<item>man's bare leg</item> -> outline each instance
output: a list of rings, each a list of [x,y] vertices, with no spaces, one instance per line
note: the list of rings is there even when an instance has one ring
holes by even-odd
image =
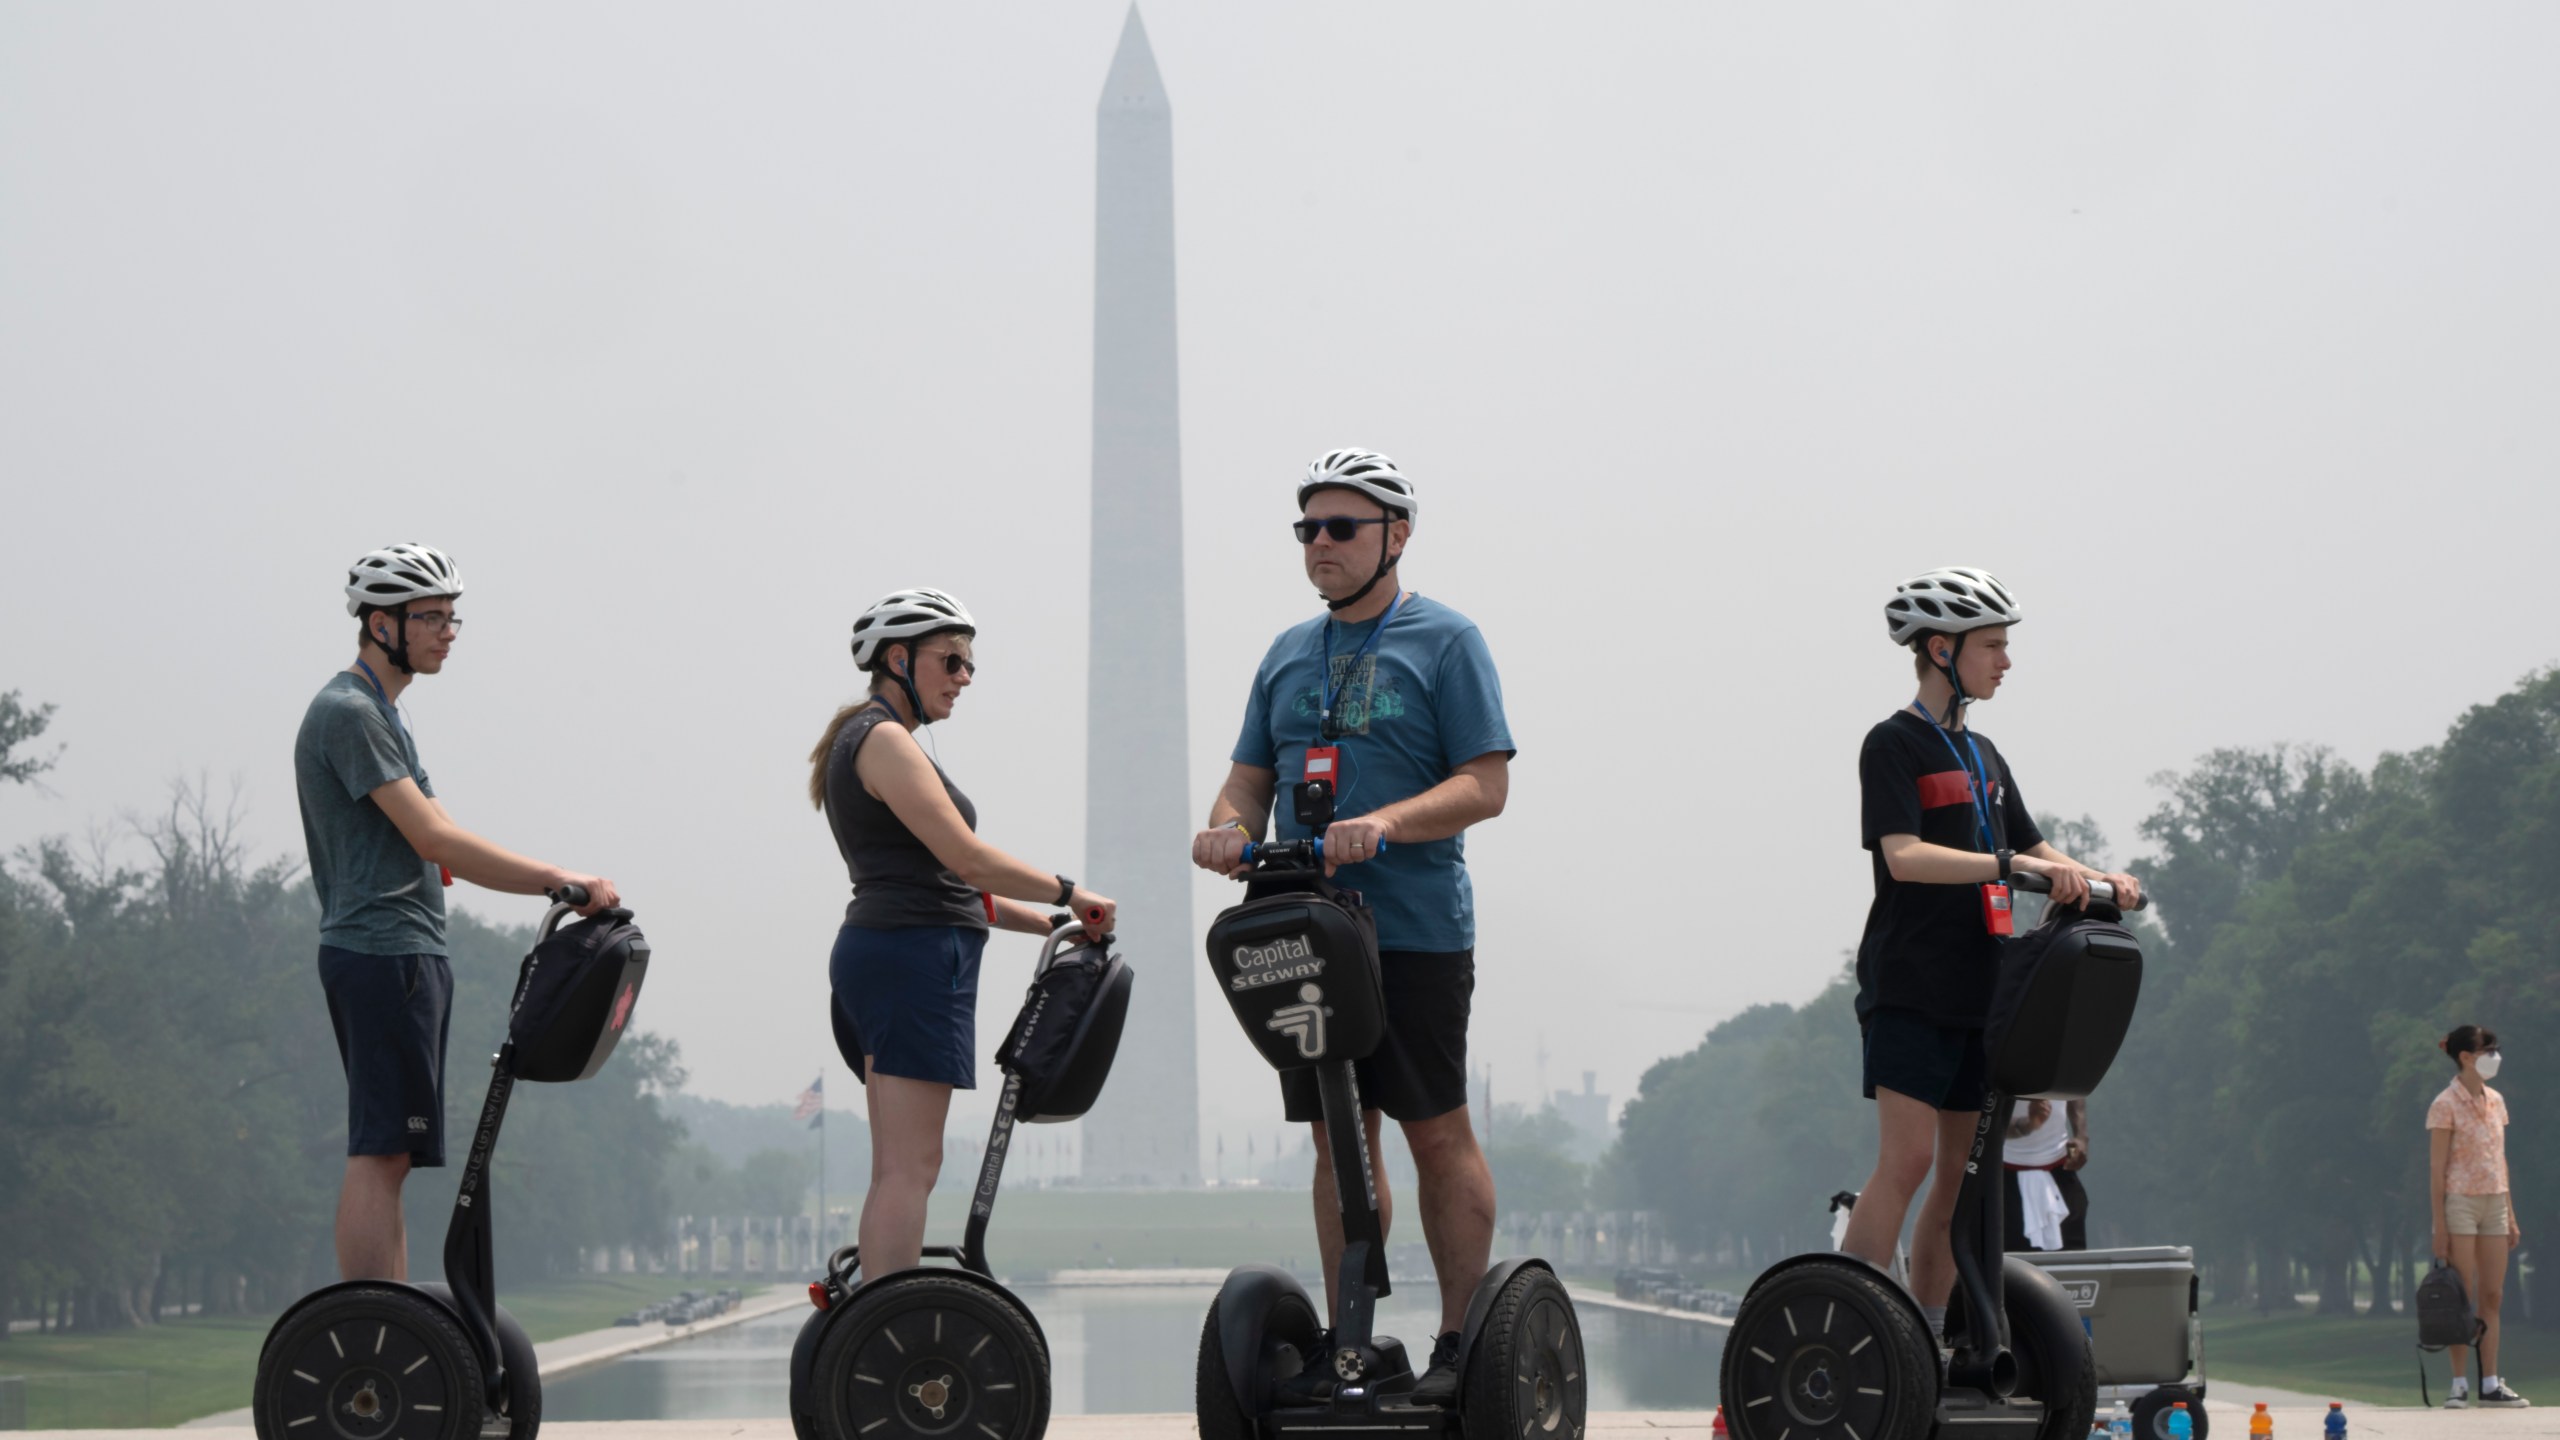
[[[401,1204],[401,1189],[411,1169],[411,1155],[405,1154],[349,1156],[335,1222],[335,1244],[341,1279],[407,1279],[405,1225]]]
[[[1468,1109],[1464,1107],[1426,1120],[1401,1123],[1416,1164],[1421,1221],[1439,1285],[1442,1307],[1440,1334],[1460,1330],[1474,1289],[1489,1266],[1496,1216],[1495,1186],[1488,1164],[1474,1134]]]

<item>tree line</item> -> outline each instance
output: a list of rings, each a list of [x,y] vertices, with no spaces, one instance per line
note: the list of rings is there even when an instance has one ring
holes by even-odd
[[[2156,901],[2139,923],[2147,959],[2139,1012],[2114,1070],[2090,1103],[2092,1244],[2192,1244],[2216,1297],[2274,1308],[2310,1285],[2323,1313],[2353,1313],[2360,1294],[2383,1316],[2412,1294],[2430,1242],[2425,1109],[2453,1073],[2437,1042],[2456,1022],[2485,1023],[2522,1055],[2496,1082],[2514,1116],[2507,1149],[2519,1222],[2528,1247],[2560,1218],[2560,1158],[2543,1139],[2560,1126],[2560,1065],[2536,1065],[2536,1041],[2560,1027],[2560,719],[2560,673],[2544,672],[2458,717],[2439,744],[2359,770],[2325,749],[2282,746],[2217,750],[2155,780],[2161,799],[2139,828],[2149,852],[2129,862]],[[1861,1099],[1853,983],[1846,972],[1803,1006],[1760,1005],[1716,1025],[1697,1048],[1654,1065],[1624,1112],[1617,1147],[1601,1172],[1615,1203],[1656,1211],[1682,1245],[1743,1265],[1829,1242],[1826,1196],[1862,1183],[1873,1163],[1873,1107]],[[2084,819],[2058,841],[2084,859],[2105,856],[2105,839]]]
[[[318,906],[295,861],[250,859],[237,813],[217,805],[202,784],[179,785],[165,811],[84,846],[48,839],[0,868],[0,1316],[89,1329],[155,1323],[164,1312],[265,1313],[335,1275],[331,1223],[344,1162],[345,1086],[315,967]],[[583,1245],[660,1243],[670,1228],[670,1162],[684,1136],[664,1102],[685,1080],[674,1043],[639,1031],[590,1082],[518,1087],[492,1174],[501,1283],[565,1267]],[[498,929],[456,911],[449,932],[455,987],[447,1077],[447,1169],[418,1172],[407,1189],[413,1274],[438,1274],[445,1222],[531,927]],[[52,713],[0,694],[0,782],[38,783],[50,758],[28,753]]]

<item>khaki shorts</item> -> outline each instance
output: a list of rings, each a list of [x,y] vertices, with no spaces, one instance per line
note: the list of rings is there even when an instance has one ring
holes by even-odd
[[[2504,1235],[2510,1233],[2509,1194],[2500,1193],[2487,1195],[2469,1195],[2449,1194],[2445,1197],[2445,1214],[2448,1232],[2455,1235]]]

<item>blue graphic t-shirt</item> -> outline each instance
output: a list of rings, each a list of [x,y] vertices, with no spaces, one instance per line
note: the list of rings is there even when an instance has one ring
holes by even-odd
[[[1378,622],[1344,625],[1315,618],[1281,633],[1260,663],[1232,761],[1277,771],[1283,803],[1275,808],[1273,835],[1284,840],[1308,836],[1284,798],[1304,774],[1306,749],[1318,741],[1323,700],[1317,652],[1326,649],[1342,750],[1337,815],[1355,818],[1431,789],[1468,761],[1491,753],[1514,754],[1494,662],[1478,628],[1463,615],[1417,594],[1408,596],[1375,646],[1360,654]],[[1342,868],[1336,880],[1363,893],[1376,916],[1381,949],[1446,952],[1474,946],[1472,895],[1461,837],[1418,843],[1392,841],[1378,859]]]

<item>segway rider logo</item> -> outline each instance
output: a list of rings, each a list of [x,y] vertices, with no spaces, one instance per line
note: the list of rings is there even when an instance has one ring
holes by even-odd
[[[1320,1003],[1324,995],[1319,986],[1309,983],[1298,991],[1302,1003],[1277,1009],[1266,1023],[1266,1028],[1294,1039],[1302,1057],[1311,1060],[1321,1059],[1326,1052],[1325,1017],[1331,1012]]]

